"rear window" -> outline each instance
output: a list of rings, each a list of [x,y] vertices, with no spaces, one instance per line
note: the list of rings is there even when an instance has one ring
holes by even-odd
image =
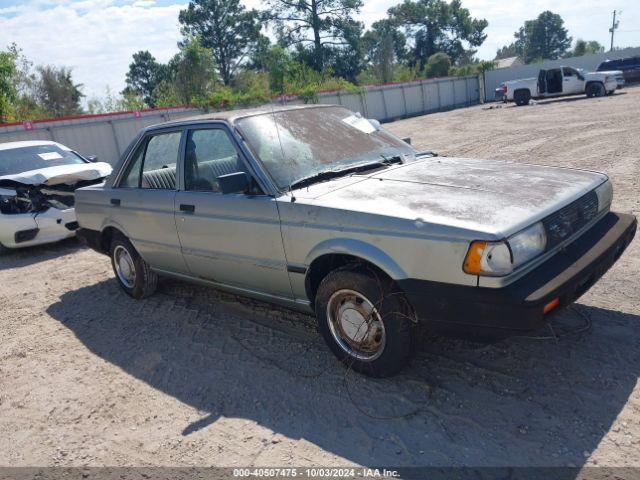
[[[40,145],[0,150],[0,176],[19,174],[19,173],[51,167],[63,165],[83,164],[86,163],[81,157],[71,151],[65,150],[56,145]]]

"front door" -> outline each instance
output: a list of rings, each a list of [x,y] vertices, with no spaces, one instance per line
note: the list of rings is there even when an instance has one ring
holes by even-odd
[[[122,178],[117,187],[113,189],[110,200],[114,218],[140,254],[153,268],[180,273],[188,273],[182,256],[175,223],[174,204],[176,193],[176,170],[180,148],[182,131],[174,130],[150,135],[144,138],[134,153]]]
[[[176,224],[184,258],[192,276],[230,286],[290,299],[292,296],[282,241],[279,216],[275,200],[271,197],[260,193],[252,194],[222,194],[219,190],[217,176],[243,171],[248,173],[241,154],[227,128],[223,124],[211,127],[188,130],[185,144],[184,165],[184,189],[177,193],[175,203]]]
[[[563,75],[563,93],[568,94],[576,94],[584,92],[584,81],[580,79],[578,71],[573,68],[569,67],[562,67]]]

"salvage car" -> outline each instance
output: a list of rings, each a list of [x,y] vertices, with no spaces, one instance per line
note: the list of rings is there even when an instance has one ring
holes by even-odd
[[[540,70],[537,78],[522,79],[504,82],[506,89],[504,98],[508,101],[514,101],[517,106],[529,105],[531,99],[550,98],[569,95],[584,94],[588,97],[600,97],[611,94],[624,83],[622,71],[589,72],[571,67],[563,66],[557,68]]]
[[[450,158],[416,150],[374,122],[338,106],[315,105],[220,112],[144,128],[128,149],[106,184],[77,190],[78,236],[96,251],[109,255],[119,286],[137,300],[155,292],[159,274],[196,282],[315,313],[322,336],[336,356],[357,371],[376,377],[397,373],[410,359],[419,321],[435,331],[491,339],[536,330],[550,321],[553,315],[588,290],[620,256],[636,233],[635,217],[610,211],[613,187],[606,175],[597,172],[465,158]]]
[[[76,188],[102,182],[111,172],[112,168],[109,164],[90,160],[82,156],[63,145],[50,141],[23,141],[0,144],[0,253],[12,249],[54,242],[74,236],[78,226],[74,209],[74,192]]]

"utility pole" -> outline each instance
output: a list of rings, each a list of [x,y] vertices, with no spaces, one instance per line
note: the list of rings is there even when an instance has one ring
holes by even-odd
[[[619,21],[616,21],[616,14],[618,13],[615,9],[613,12],[613,16],[612,27],[608,30],[611,34],[611,42],[610,49],[612,52],[614,45],[614,34],[619,25]]]

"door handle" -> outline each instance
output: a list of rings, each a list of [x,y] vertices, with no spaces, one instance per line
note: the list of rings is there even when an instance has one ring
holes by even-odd
[[[121,205],[121,201],[120,199],[112,198],[110,201],[111,205],[115,206],[119,206]]]
[[[191,213],[195,212],[195,206],[193,205],[184,204],[180,204],[180,211]]]

